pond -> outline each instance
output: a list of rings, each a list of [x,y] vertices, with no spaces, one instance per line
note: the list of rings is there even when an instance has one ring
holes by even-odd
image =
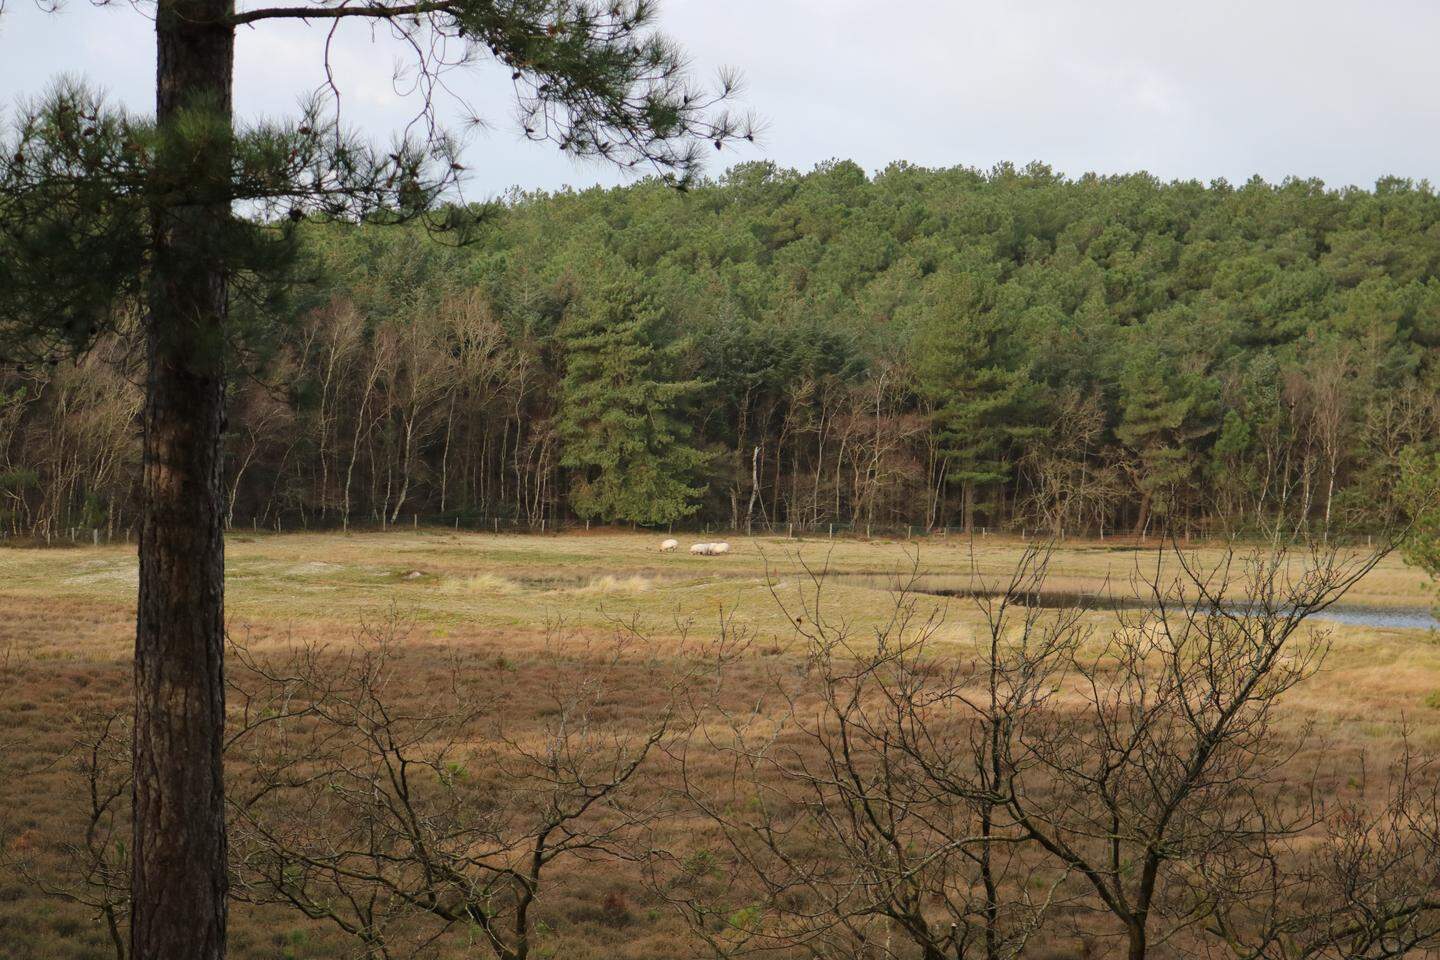
[[[1385,629],[1440,629],[1440,621],[1430,609],[1415,607],[1373,607],[1337,604],[1311,616],[1314,620],[1345,625]],[[1022,605],[1047,609],[1078,608],[1085,610],[1125,610],[1142,609],[1146,604],[1137,597],[1055,590],[1032,593],[1016,598]],[[972,587],[970,577],[958,576],[947,577],[921,575],[908,585],[913,592],[943,597],[972,598],[983,596],[999,597],[999,590]],[[893,576],[866,574],[832,574],[828,579],[838,583],[875,589],[894,590],[902,581]],[[1235,602],[1232,609],[1244,609],[1244,602]]]

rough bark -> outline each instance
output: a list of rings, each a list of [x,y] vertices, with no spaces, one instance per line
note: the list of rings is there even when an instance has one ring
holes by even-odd
[[[143,507],[135,662],[134,795],[131,956],[139,960],[220,960],[225,954],[227,881],[222,756],[224,714],[223,659],[223,573],[221,439],[223,424],[223,339],[227,299],[222,237],[229,214],[223,136],[203,150],[177,151],[161,174],[172,178],[176,189],[156,212],[153,271],[147,328],[147,384],[144,417]],[[212,109],[227,124],[230,116],[233,49],[232,0],[160,0],[157,10],[157,122],[163,132],[187,109]]]

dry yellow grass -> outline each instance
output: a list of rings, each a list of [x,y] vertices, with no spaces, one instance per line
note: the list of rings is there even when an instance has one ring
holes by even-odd
[[[838,577],[823,589],[829,614],[861,631],[883,622],[892,601],[882,585],[917,572],[946,585],[1001,582],[1016,564],[1025,545],[996,538],[900,542],[733,540],[734,552],[720,558],[658,553],[658,536],[625,534],[498,536],[422,530],[390,533],[237,536],[228,543],[227,590],[230,630],[259,651],[306,639],[344,646],[360,624],[395,616],[411,624],[405,664],[417,688],[453,653],[512,688],[542,643],[544,624],[563,620],[578,637],[599,636],[616,620],[634,620],[662,646],[686,630],[704,635],[724,611],[755,628],[765,658],[793,656],[793,629],[779,601],[794,604],[822,569]],[[133,546],[0,551],[0,840],[54,851],[75,830],[78,813],[67,766],[54,763],[88,715],[122,708],[128,694],[135,579]],[[1315,726],[1314,750],[1384,759],[1405,723],[1421,746],[1440,748],[1440,647],[1431,631],[1329,624],[1335,645],[1323,672],[1285,700],[1288,723]],[[82,910],[41,897],[16,875],[0,876],[0,956],[22,960],[105,957],[101,931]],[[620,931],[584,919],[621,881],[580,878],[553,907],[576,933],[563,955],[658,960],[676,955],[674,923],[654,913],[630,880],[620,893],[635,907],[633,925]],[[1136,577],[1155,571],[1156,552],[1089,543],[1062,546],[1052,558],[1049,588],[1070,592],[1131,592]],[[288,915],[259,919],[238,910],[234,954],[238,959],[348,957],[321,931]],[[1424,608],[1434,601],[1425,578],[1393,557],[1385,559],[1346,600],[1361,608]],[[924,597],[945,615],[942,642],[966,644],[979,618],[967,600]],[[643,725],[650,705],[639,687],[616,721]],[[1208,547],[1195,551],[1202,562],[1216,562],[1221,551]],[[1113,615],[1097,610],[1087,615],[1100,630]],[[745,669],[738,682],[760,683],[761,670]]]
[[[423,531],[398,533],[251,535],[230,538],[227,549],[227,596],[231,625],[348,624],[397,608],[433,625],[506,627],[531,625],[548,613],[598,622],[597,594],[634,595],[627,611],[663,617],[709,615],[720,604],[741,607],[761,623],[773,621],[768,582],[791,588],[807,579],[805,568],[844,576],[830,588],[842,607],[861,617],[874,606],[874,587],[856,587],[853,577],[864,574],[879,583],[917,571],[950,581],[994,583],[1009,575],[1024,546],[1012,539],[955,537],[911,542],[811,541],[764,538],[734,541],[735,552],[721,558],[659,553],[652,535],[500,536]],[[136,580],[133,547],[109,546],[54,550],[0,550],[0,602],[8,608],[31,602],[88,609],[132,604]],[[1053,557],[1048,587],[1060,591],[1128,593],[1135,577],[1154,572],[1156,551],[1086,543],[1062,546]],[[1390,556],[1345,601],[1358,606],[1422,608],[1433,602],[1424,575]],[[1195,550],[1202,562],[1214,562],[1221,551],[1208,547]]]

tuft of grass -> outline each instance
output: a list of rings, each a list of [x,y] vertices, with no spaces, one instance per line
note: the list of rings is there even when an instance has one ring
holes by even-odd
[[[586,585],[574,589],[568,592],[577,595],[630,595],[648,592],[654,587],[655,583],[653,579],[640,575],[622,577],[614,575],[605,575],[593,579]]]
[[[480,573],[458,580],[452,580],[447,583],[447,588],[452,592],[491,595],[511,595],[522,592],[523,588],[517,583],[499,575],[487,573]]]

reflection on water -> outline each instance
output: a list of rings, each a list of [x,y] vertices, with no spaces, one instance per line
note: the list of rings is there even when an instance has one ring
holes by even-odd
[[[1440,622],[1429,610],[1418,608],[1371,608],[1336,606],[1314,616],[1319,619],[1342,624],[1383,628],[1420,629],[1432,629],[1440,627]]]
[[[1423,608],[1383,607],[1378,608],[1349,605],[1336,605],[1312,616],[1315,620],[1347,625],[1387,629],[1440,629],[1440,622],[1431,611]],[[971,598],[979,596],[999,597],[999,591],[971,586],[970,578],[962,576],[919,576],[913,580],[869,574],[832,574],[828,579],[839,583],[876,589],[893,590],[903,584],[914,592],[945,597]],[[1087,610],[1114,610],[1141,609],[1147,605],[1140,598],[1056,590],[1025,594],[1014,599],[1022,605],[1047,609],[1076,608]],[[1240,610],[1245,604],[1237,602],[1233,607]]]

